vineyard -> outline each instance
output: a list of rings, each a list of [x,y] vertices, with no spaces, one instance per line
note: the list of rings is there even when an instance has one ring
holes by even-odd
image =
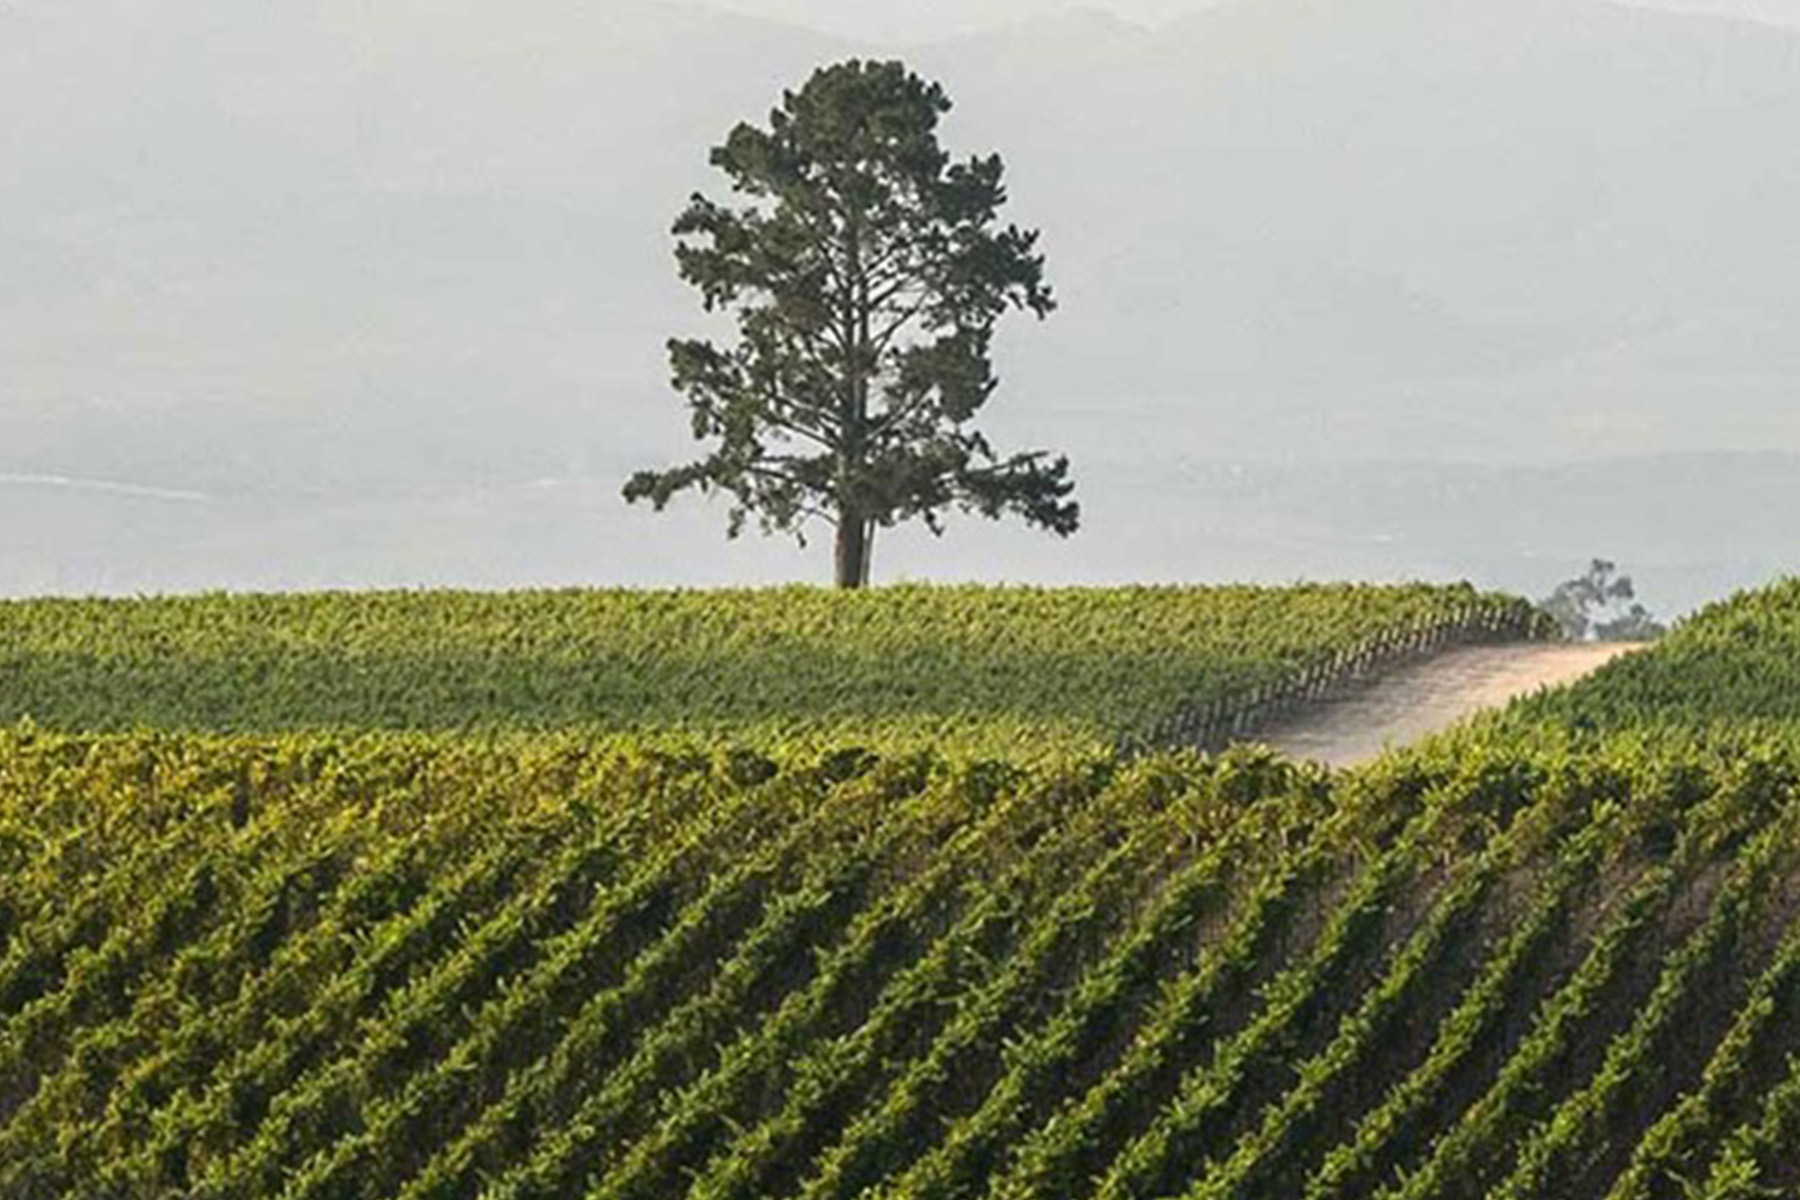
[[[1515,723],[1544,723],[1601,731],[1640,729],[1800,729],[1800,579],[1709,607],[1661,642],[1655,654],[1636,656],[1613,665],[1599,678],[1565,693],[1543,697],[1511,715]]]
[[[1739,598],[1571,691],[1340,776],[1258,751],[1070,754],[1026,766],[909,748],[765,750],[562,731],[75,732],[25,724],[0,734],[0,1197],[15,1198],[705,1198],[1103,1200],[1166,1198],[1735,1200],[1800,1196],[1800,745],[1774,704],[1800,685],[1800,655],[1763,646],[1800,638],[1800,588]],[[1439,634],[1404,620],[1389,644],[1388,654]]]
[[[0,603],[0,725],[28,718],[43,727],[85,732],[154,729],[202,732],[571,730],[676,734],[707,742],[899,745],[1016,757],[1021,747],[1109,748],[1121,741],[1218,741],[1273,708],[1391,659],[1442,643],[1547,636],[1543,620],[1523,602],[1459,587],[1308,586],[1296,588],[1146,588],[1070,590],[904,587],[849,594],[804,588],[732,592],[396,593]]]

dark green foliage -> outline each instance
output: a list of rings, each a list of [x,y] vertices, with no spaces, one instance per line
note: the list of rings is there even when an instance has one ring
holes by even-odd
[[[690,1197],[694,1200],[1124,1200],[1135,1197],[1648,1200],[1792,1195],[1800,1173],[1800,729],[1776,698],[1800,684],[1800,656],[1780,649],[1800,625],[1800,591],[1787,587],[1734,601],[1575,690],[1336,777],[1256,750],[967,762],[867,739],[801,754],[553,734],[72,735],[19,726],[0,739],[0,1196],[344,1198]]]
[[[1761,771],[1698,753],[1665,760],[1626,741],[1572,755],[1496,741],[1417,754],[1338,780],[1252,751],[1087,762],[1029,771],[863,752],[796,761],[559,739],[73,737],[22,731],[0,736],[0,820],[28,850],[0,888],[19,921],[0,958],[8,1005],[0,1014],[0,1194],[10,1196],[805,1197],[1362,1196],[1387,1179],[1402,1196],[1603,1195],[1615,1180],[1650,1198],[1679,1170],[1782,1178],[1799,1025],[1789,1019],[1800,950],[1789,879],[1800,866],[1800,775],[1787,748],[1766,746]],[[248,780],[248,823],[234,822],[238,780]]]
[[[796,741],[810,748],[901,745],[1013,759],[1106,748],[1121,740],[1197,742],[1178,727],[1183,714],[1240,715],[1253,698],[1322,684],[1432,638],[1480,640],[1541,633],[1524,602],[1460,587],[1382,587],[1042,589],[908,586],[849,593],[807,588],[708,592],[559,591],[486,594],[443,592],[0,602],[0,724],[27,718],[61,729],[265,732],[329,729],[636,731],[765,749]]]
[[[1612,663],[1583,685],[1522,705],[1509,719],[1516,723],[1543,723],[1586,730],[1613,731],[1661,727],[1694,732],[1711,726],[1725,732],[1748,725],[1800,726],[1800,581],[1791,581],[1714,605],[1682,623],[1651,652],[1631,655]]]
[[[938,142],[938,125],[952,105],[942,89],[897,64],[851,61],[819,71],[771,113],[768,129],[742,123],[711,156],[744,203],[734,209],[697,194],[674,226],[681,277],[700,292],[707,309],[735,312],[739,342],[725,349],[705,340],[675,339],[669,345],[674,386],[688,398],[695,438],[717,444],[696,463],[634,475],[623,494],[662,507],[685,489],[728,495],[733,537],[753,516],[765,531],[801,532],[815,519],[836,528],[838,585],[865,586],[875,531],[918,518],[935,531],[949,508],[995,517],[1010,513],[1064,536],[1080,521],[1066,459],[1038,452],[1001,456],[972,423],[998,387],[989,355],[998,320],[1015,307],[1046,317],[1054,308],[1035,234],[997,223],[1006,194],[998,155],[955,162]]]

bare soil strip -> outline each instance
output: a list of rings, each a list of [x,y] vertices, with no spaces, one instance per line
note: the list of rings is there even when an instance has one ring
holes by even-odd
[[[1360,683],[1341,696],[1293,714],[1258,733],[1253,740],[1269,744],[1290,757],[1318,761],[1338,768],[1372,760],[1386,749],[1405,744],[1450,727],[1482,710],[1498,707],[1527,694],[1577,681],[1636,647],[1615,644],[1550,645],[1524,644],[1453,649]]]

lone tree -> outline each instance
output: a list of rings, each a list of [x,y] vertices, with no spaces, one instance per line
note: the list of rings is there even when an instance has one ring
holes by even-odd
[[[1668,632],[1642,604],[1637,603],[1635,586],[1630,576],[1620,574],[1616,563],[1598,558],[1593,560],[1587,574],[1561,583],[1539,607],[1555,620],[1569,639],[1576,641],[1629,642],[1653,641]]]
[[[786,93],[767,130],[741,123],[711,156],[743,203],[731,208],[696,194],[674,225],[680,276],[702,294],[706,310],[735,312],[738,339],[726,349],[704,340],[673,339],[669,344],[674,386],[686,396],[696,439],[714,444],[698,462],[634,475],[623,489],[627,501],[649,500],[659,511],[680,491],[722,492],[731,498],[729,535],[736,537],[753,514],[765,533],[790,532],[801,540],[815,519],[835,527],[837,585],[866,586],[875,531],[917,517],[939,535],[946,509],[997,518],[1011,512],[1065,537],[1079,526],[1067,459],[1040,452],[999,456],[971,422],[997,388],[989,353],[997,323],[1010,309],[1027,310],[1043,318],[1055,308],[1034,233],[997,223],[1006,194],[998,155],[954,163],[936,138],[939,121],[952,107],[943,90],[896,63],[849,62],[819,70],[800,91]]]

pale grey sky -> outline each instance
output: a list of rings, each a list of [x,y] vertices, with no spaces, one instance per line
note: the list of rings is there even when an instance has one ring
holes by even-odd
[[[922,42],[1025,21],[1072,10],[1101,10],[1138,24],[1156,25],[1228,0],[699,0],[705,5],[808,26],[843,37],[883,42]],[[1740,17],[1800,26],[1800,0],[1615,0],[1630,5]],[[660,0],[664,3],[692,3],[696,0]]]
[[[707,149],[859,35],[874,54],[912,34],[906,58],[951,90],[950,149],[1004,153],[1016,220],[1041,231],[1062,308],[1049,323],[1005,326],[997,364],[1004,383],[985,424],[1000,446],[1072,451],[1088,531],[1068,541],[964,521],[941,543],[915,531],[882,540],[876,575],[1040,581],[1453,577],[1537,592],[1602,554],[1626,564],[1660,606],[1683,606],[1800,563],[1800,249],[1793,214],[1800,211],[1800,35],[1760,25],[1696,20],[1578,0],[1112,0],[1136,19],[1207,8],[1157,33],[1042,15],[995,37],[949,39],[950,31],[1069,7],[1051,0],[721,0],[785,22],[752,21],[674,0],[316,0],[261,7],[197,0],[0,1],[0,594],[389,584],[714,583],[821,577],[820,552],[752,539],[726,546],[720,513],[696,502],[659,517],[619,501],[624,476],[693,453],[687,418],[667,384],[664,339],[706,327],[671,267],[669,221],[694,188],[717,189]],[[1773,15],[1800,0],[1684,0]]]
[[[1218,0],[1102,0],[1088,4],[1076,0],[832,0],[700,0],[710,6],[805,25],[844,37],[882,41],[926,41],[1021,22],[1076,9],[1103,10],[1137,23],[1154,24],[1206,7]]]

